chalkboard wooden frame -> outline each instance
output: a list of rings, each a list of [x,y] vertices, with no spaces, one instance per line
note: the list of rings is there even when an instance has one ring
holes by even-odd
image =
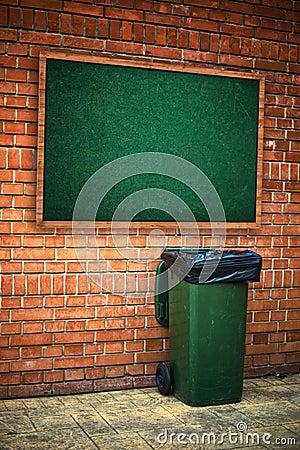
[[[265,79],[262,74],[245,72],[205,68],[192,66],[185,64],[176,64],[151,62],[112,58],[101,56],[97,57],[93,56],[62,52],[41,52],[39,60],[39,100],[38,123],[38,145],[37,168],[37,190],[36,213],[36,222],[38,226],[50,228],[57,227],[72,228],[72,221],[68,220],[44,220],[44,191],[45,169],[44,165],[45,157],[45,133],[46,111],[46,67],[47,59],[53,59],[67,61],[84,62],[96,64],[100,64],[167,71],[182,73],[187,73],[249,79],[254,79],[259,81],[258,103],[258,120],[256,162],[256,191],[255,196],[256,200],[255,205],[256,216],[255,221],[247,222],[226,222],[227,228],[252,228],[259,227],[261,222],[262,180],[263,127],[264,121],[264,103]],[[134,222],[130,225],[130,229],[172,229],[176,226],[176,222]],[[82,226],[87,227],[93,227],[109,229],[111,225],[111,221],[96,221],[95,223],[87,222],[81,222]],[[210,228],[210,222],[197,222],[199,228]],[[185,221],[185,229],[190,224]],[[219,224],[215,223],[212,225],[216,226]]]

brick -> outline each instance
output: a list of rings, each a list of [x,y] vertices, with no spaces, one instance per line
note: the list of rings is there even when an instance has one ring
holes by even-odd
[[[169,15],[165,15],[145,12],[145,22],[149,23],[162,24],[170,26],[180,27],[181,25],[181,19],[180,17],[176,17]],[[127,17],[126,20],[128,20]]]
[[[21,31],[19,40],[21,43],[24,42],[46,45],[60,46],[61,42],[61,37],[58,35],[44,33],[36,32],[29,32]]]
[[[58,0],[20,0],[20,6],[24,7],[40,9],[52,10],[56,10],[61,11],[62,7],[62,2]]]
[[[156,351],[152,352],[148,351],[148,352],[137,353],[136,356],[136,362],[139,363],[152,362],[156,362],[165,361],[169,359],[169,352],[167,351]]]
[[[8,8],[5,6],[0,6],[0,26],[3,27],[7,27],[8,25]]]
[[[253,9],[251,5],[242,3],[238,3],[233,1],[221,0],[220,3],[220,9],[230,11],[243,13],[247,14],[251,14],[253,13]]]
[[[209,35],[206,33],[201,33],[200,36],[200,50],[204,51],[208,51],[209,49]]]
[[[20,28],[21,26],[21,10],[20,8],[16,8],[10,7],[9,11],[10,21],[9,19],[10,24],[10,28]],[[18,5],[18,3],[16,0],[15,5]],[[14,2],[10,3],[13,4],[13,3]]]
[[[94,358],[91,356],[76,356],[78,357],[73,357],[55,358],[54,361],[54,367],[55,369],[66,368],[89,367],[94,366]]]
[[[221,24],[220,27],[220,29],[221,33],[233,35],[235,35],[247,37],[252,37],[252,28],[244,26],[232,25],[225,24]],[[218,30],[213,30],[216,31]]]
[[[37,10],[35,12],[35,30],[40,31],[46,31],[46,12]]]
[[[218,31],[218,24],[214,22],[209,21],[200,19],[188,18],[184,18],[183,21],[183,26],[190,29],[203,31],[216,32]]]
[[[40,273],[44,271],[44,263],[42,262],[24,262],[24,273]]]
[[[85,5],[81,3],[76,2],[65,1],[64,4],[64,12],[71,13],[81,14],[87,16],[94,16],[99,17],[103,16],[103,7],[99,6],[91,5]],[[108,18],[107,14],[107,10],[110,10],[110,8],[106,8],[106,15]]]
[[[24,373],[22,376],[22,383],[25,384],[33,384],[42,383],[42,372],[35,372],[31,373]]]
[[[26,348],[22,348],[22,359],[39,358],[41,357],[41,348],[39,347],[28,347]]]
[[[81,48],[91,50],[102,50],[103,46],[103,42],[99,40],[91,39],[88,38],[70,37],[67,36],[63,38],[63,46],[66,47],[70,47]]]
[[[277,41],[281,41],[285,42],[286,40],[286,33],[282,31],[271,30],[264,28],[256,28],[254,32],[255,38],[260,39],[266,39],[271,41],[273,40]]]
[[[108,36],[108,20],[106,19],[102,19],[102,18],[97,20],[98,24],[98,37],[101,38],[107,38]]]
[[[4,28],[1,28],[0,31],[0,40],[9,41],[17,41],[17,31],[13,30],[9,30]]]
[[[73,16],[73,34],[76,35],[83,35],[84,33],[84,17],[78,16]]]
[[[292,140],[300,140],[300,131],[296,130],[288,130],[287,133],[287,139]]]
[[[129,43],[123,43],[117,42],[107,41],[106,46],[106,50],[110,52],[123,53],[129,54],[142,55],[143,53],[143,46],[139,44]]]
[[[15,359],[20,359],[20,351],[21,350],[12,348],[8,348],[6,349],[1,349],[1,359],[6,360],[6,359],[10,360]]]
[[[144,11],[152,11],[153,7],[153,2],[150,0],[136,0],[136,9],[142,9]]]
[[[45,246],[48,247],[63,247],[65,242],[65,238],[62,236],[46,236],[45,239]]]
[[[209,14],[209,16],[210,20],[219,21],[221,22],[225,22],[225,13],[223,11],[217,10],[211,10]],[[194,13],[192,13],[192,16],[194,16]],[[203,11],[202,8],[201,11]],[[194,12],[194,9],[193,10]]]
[[[267,354],[276,353],[277,349],[277,345],[275,344],[258,344],[256,345],[246,346],[246,349],[245,354],[248,355],[252,355]]]
[[[76,344],[72,345],[65,345],[64,348],[64,355],[67,356],[83,355],[83,345],[81,344]]]
[[[38,111],[36,110],[18,110],[17,113],[17,119],[18,121],[31,122],[37,122],[38,118]]]
[[[22,27],[25,29],[33,29],[34,27],[34,20],[33,11],[28,9],[24,9],[22,12]]]
[[[10,82],[0,82],[0,92],[6,94],[10,94],[8,93],[15,94],[16,92],[16,83]],[[0,117],[7,120],[13,120],[14,118],[14,112],[11,110],[7,109],[3,109],[1,112],[1,116]],[[1,62],[1,57],[0,59],[0,64]]]
[[[55,314],[55,318],[58,319],[65,319],[80,318],[78,319],[85,318],[93,318],[94,316],[94,310],[90,308],[81,308],[78,307],[74,308],[56,309]]]
[[[106,354],[115,353],[123,353],[124,351],[124,343],[122,342],[107,342],[105,346],[105,352]]]
[[[57,334],[54,337],[54,344],[71,343],[95,342],[94,341],[94,333],[92,332],[67,332],[69,333]]]
[[[243,67],[250,68],[252,67],[252,59],[250,58],[246,58],[238,56],[228,55],[220,55],[220,63],[224,65]]]
[[[21,371],[44,370],[48,370],[52,369],[52,359],[41,358],[39,359],[30,360],[12,361],[11,365],[12,371],[16,372]]]
[[[3,386],[8,385],[8,386],[20,384],[21,376],[20,374],[16,374],[10,373],[12,374],[0,374],[0,384]]]
[[[7,54],[10,55],[18,55],[27,56],[28,54],[28,47],[27,45],[15,44],[7,44]]]
[[[84,375],[84,369],[69,369],[65,371],[65,379],[66,381],[71,380],[81,380],[85,378]]]
[[[71,34],[72,30],[72,16],[73,15],[69,14],[62,13],[60,16],[61,23],[60,28],[60,33],[65,34]]]
[[[115,341],[132,340],[134,337],[134,330],[116,330],[118,331],[112,330],[103,330],[105,331],[100,331],[96,333],[96,337],[97,341],[101,342],[110,341]]]
[[[30,249],[14,249],[14,258],[16,259],[29,260],[35,260],[42,259],[40,260],[50,259],[54,259],[54,249],[43,249],[34,248]]]
[[[42,309],[38,309],[30,310],[30,309],[15,311],[12,312],[12,320],[15,321],[45,320],[51,320],[53,317],[53,311],[50,309],[44,309],[40,308]]]
[[[216,54],[212,54],[204,52],[193,51],[189,50],[185,50],[184,53],[184,60],[189,61],[193,61],[211,63],[217,63],[218,61],[218,57]]]
[[[173,48],[165,48],[153,46],[146,46],[146,55],[149,56],[161,58],[173,59],[177,60],[181,58],[181,50]]]
[[[21,324],[19,323],[6,323],[8,324],[3,323],[1,326],[1,331],[2,335],[8,334],[9,335],[17,335],[20,333],[21,329]],[[10,345],[14,346],[13,343]],[[13,341],[14,340],[10,341],[13,342]]]
[[[287,330],[293,330],[298,331],[299,329],[299,320],[289,320],[291,321],[279,322],[279,329],[280,331]]]
[[[104,355],[96,356],[96,366],[106,366],[111,365],[111,366],[128,364],[132,364],[134,361],[134,355],[132,354],[113,354],[109,355]]]
[[[11,396],[14,397],[24,397],[37,396],[50,395],[51,393],[51,385],[47,384],[44,384],[40,385],[33,385],[15,386],[10,388]]]
[[[137,11],[133,11],[122,9],[106,7],[105,10],[105,17],[112,19],[118,19],[128,21],[133,21],[142,22],[143,20],[143,12]],[[146,17],[146,21],[152,21],[147,19]],[[155,14],[153,14],[153,16],[158,16]]]
[[[282,72],[286,71],[286,63],[284,62],[267,61],[261,60],[255,60],[255,68],[258,69],[262,69],[272,71],[282,71]]]
[[[100,344],[85,344],[85,353],[86,355],[91,354],[95,355],[96,354],[103,354],[104,352],[104,344],[102,343]]]
[[[95,37],[96,35],[96,20],[95,18],[91,18],[87,17],[85,20],[86,34],[87,37]],[[124,24],[123,26],[124,32],[125,30]],[[129,40],[131,40],[130,38]]]
[[[59,14],[56,12],[50,12],[52,11],[48,12],[48,31],[57,33],[59,30]]]
[[[254,9],[254,14],[258,16],[263,16],[268,17],[281,19],[285,19],[286,17],[286,11],[282,9],[269,7],[270,6],[255,6]]]

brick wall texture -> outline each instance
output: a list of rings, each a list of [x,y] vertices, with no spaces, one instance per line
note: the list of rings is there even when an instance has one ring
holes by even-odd
[[[41,50],[70,51],[92,55],[161,62],[173,64],[182,62],[197,66],[263,73],[266,79],[263,167],[262,225],[259,229],[227,230],[226,248],[250,248],[263,256],[263,269],[260,283],[250,284],[247,325],[245,375],[298,371],[300,356],[299,310],[300,304],[300,199],[299,184],[300,133],[300,2],[291,0],[248,0],[244,1],[214,0],[97,0],[67,1],[8,0],[0,2],[0,154],[1,200],[0,245],[1,274],[0,397],[9,397],[80,392],[153,385],[157,362],[168,360],[168,330],[159,326],[154,317],[153,277],[160,251],[151,247],[147,228],[130,234],[131,258],[123,258],[116,249],[110,235],[104,230],[98,229],[97,243],[104,256],[104,276],[112,281],[112,292],[102,292],[98,284],[90,280],[76,259],[71,231],[67,229],[40,229],[35,224],[38,80],[38,57]],[[176,227],[169,226],[166,245],[207,246],[213,242],[209,230],[202,230],[200,239],[176,236]],[[139,296],[126,296],[129,276]]]

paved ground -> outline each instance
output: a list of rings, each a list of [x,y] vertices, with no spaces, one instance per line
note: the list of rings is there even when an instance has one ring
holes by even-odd
[[[48,449],[62,450],[67,449],[135,450],[148,449],[249,449],[300,449],[300,375],[292,375],[282,379],[277,377],[258,378],[244,381],[244,395],[241,403],[210,407],[189,407],[172,396],[163,397],[154,388],[65,396],[32,398],[0,401],[0,449]]]

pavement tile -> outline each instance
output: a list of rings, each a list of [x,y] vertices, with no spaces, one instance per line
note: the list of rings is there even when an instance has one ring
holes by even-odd
[[[44,406],[42,400],[43,399],[37,398],[26,398],[22,400],[24,404],[27,409],[37,409],[44,408]]]
[[[73,428],[78,426],[76,422],[74,420],[70,415],[64,414],[66,415],[50,415],[48,416],[40,415],[33,417],[31,415],[31,421],[33,422],[34,426],[38,432],[41,431],[45,431],[50,430],[54,428],[56,429],[69,428]]]
[[[62,403],[60,400],[60,397],[46,397],[41,399],[42,403],[46,409],[47,408],[59,407],[61,408],[63,404]]]
[[[161,395],[158,391],[155,395],[145,395],[132,397],[131,400],[134,405],[138,407],[150,407],[154,405],[167,406],[173,407],[172,406],[176,407],[176,405],[182,405],[182,402],[181,402],[172,395],[166,396]]]
[[[0,418],[0,435],[10,434],[17,433],[26,433],[35,432],[35,429],[31,421],[27,415],[20,412],[11,412],[7,412],[1,413]]]
[[[113,411],[117,410],[119,411],[124,410],[129,411],[133,409],[136,409],[136,406],[130,401],[125,401],[121,402],[116,400],[117,399],[112,399],[114,400],[108,401],[98,402],[98,404],[93,404],[93,409],[100,413],[100,414],[104,411]]]
[[[243,388],[250,386],[255,386],[255,379],[247,379],[249,378],[243,380]]]
[[[55,406],[44,407],[42,408],[28,409],[28,415],[31,417],[53,416],[70,415],[73,413],[77,414],[81,414],[86,413],[90,411],[91,406],[83,404],[79,402],[75,402],[70,404],[62,404]]]
[[[112,427],[108,425],[108,424],[100,415],[95,412],[91,412],[88,414],[84,414],[78,415],[74,414],[72,415],[74,420],[87,435],[93,436],[106,433],[115,435],[116,433]]]
[[[9,411],[8,410],[6,406],[5,405],[4,401],[1,401],[0,399],[0,413],[5,412]]]
[[[283,382],[287,384],[299,384],[300,382],[300,374],[294,374],[290,375],[282,379]]]
[[[261,387],[249,388],[245,389],[243,395],[243,399],[253,404],[260,403],[272,402],[276,402],[282,400],[289,400],[296,396],[291,390],[284,386],[278,386],[274,387],[269,385],[268,387]]]
[[[157,430],[149,430],[138,433],[155,449],[185,449],[192,450],[196,448],[213,450],[222,449],[231,450],[237,448],[244,447],[246,442],[245,435],[239,432],[234,428],[230,430],[226,425],[221,429],[211,430],[207,431],[201,427],[182,426],[180,427],[174,427]],[[252,450],[256,448],[266,448],[262,446],[257,446],[257,441],[248,440],[248,447]]]
[[[294,433],[300,438],[300,424],[300,420],[299,422],[284,424],[283,425],[285,428]],[[300,441],[300,439],[299,438],[299,443]]]
[[[29,450],[33,449],[38,450],[72,450],[94,450],[98,448],[84,433],[81,429],[74,428],[59,430],[53,429],[45,432],[25,434],[19,434],[7,436],[0,436],[0,446],[1,450]]]
[[[142,388],[142,389],[118,391],[112,391],[111,394],[113,398],[118,400],[121,401],[127,400],[131,400],[143,397],[145,398],[149,398],[151,394],[155,394],[159,391],[155,388]]]
[[[80,408],[85,408],[84,404],[80,399],[81,395],[76,396],[72,395],[73,396],[65,395],[59,397],[62,404],[62,405],[71,407]]]
[[[264,378],[259,378],[251,379],[251,383],[247,383],[251,386],[251,385],[261,387],[270,387],[270,385],[272,385],[271,379],[270,377],[266,377]],[[243,382],[244,387],[248,387],[245,382],[247,380],[244,380],[244,384]]]
[[[112,391],[106,392],[107,391],[102,391],[100,392],[84,394],[80,395],[80,398],[85,397],[87,398],[89,396],[94,396],[99,399],[101,399],[101,401],[106,400],[110,400],[114,399],[114,396],[112,395]],[[117,392],[119,392],[118,390]],[[122,390],[121,392],[123,392]]]
[[[271,426],[250,430],[246,430],[244,434],[244,443],[251,442],[258,443],[263,446],[273,449],[277,448],[278,449],[282,448],[290,450],[291,449],[295,450],[299,445],[300,441],[296,433],[291,431],[280,425]],[[246,440],[248,436],[248,441]]]
[[[290,402],[286,401],[277,401],[279,402],[261,403],[254,404],[250,406],[233,406],[237,409],[250,419],[255,420],[263,425],[287,423],[291,422],[295,422],[299,421],[300,415],[300,410],[298,406]]]
[[[173,415],[160,406],[155,406],[152,408],[134,408],[130,410],[126,409],[120,410],[115,407],[114,410],[104,410],[101,415],[117,432],[121,433],[128,430],[133,431],[137,431],[151,428],[171,426],[171,424],[175,425],[181,423]]]
[[[187,450],[203,448],[204,447],[200,446],[203,431],[201,427],[194,426],[194,427],[184,425],[183,423],[178,426],[169,427],[163,428],[159,428],[151,430],[140,431],[139,433],[145,440],[154,449],[176,449]]]
[[[15,399],[13,400],[4,400],[4,404],[7,410],[13,411],[22,410],[26,409],[26,407],[23,401],[24,400]]]
[[[214,414],[219,417],[224,419],[224,421],[226,417],[226,422],[229,422],[232,427],[235,428],[240,424],[246,423],[248,429],[249,428],[258,427],[261,425],[255,420],[251,419],[243,414],[241,411],[235,408],[231,405],[222,405],[218,406],[215,406],[208,410]]]
[[[208,407],[190,407],[184,404],[185,408],[180,406],[175,409],[170,408],[166,409],[171,413],[174,414],[176,418],[186,426],[192,426],[201,427],[203,431],[208,432],[214,431],[215,432],[222,432],[225,426],[228,428],[231,424],[230,418],[223,416],[218,416],[211,411]]]
[[[93,441],[95,442],[99,449],[104,450],[152,450],[154,447],[149,446],[145,440],[141,436],[136,433],[125,433],[112,436],[108,435],[96,436],[93,437]]]

